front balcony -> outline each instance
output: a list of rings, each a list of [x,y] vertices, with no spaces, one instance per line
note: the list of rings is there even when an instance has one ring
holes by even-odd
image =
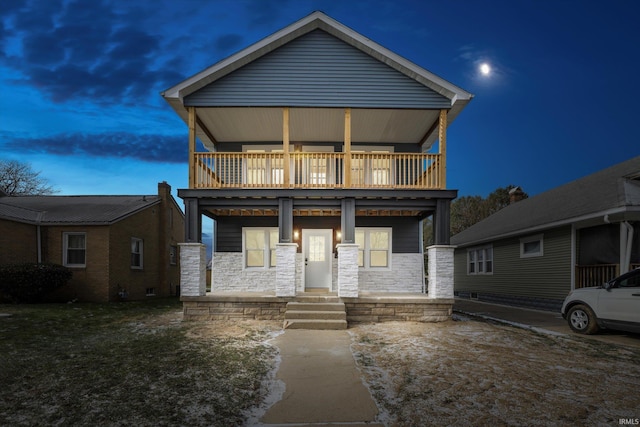
[[[404,153],[389,153],[297,152],[288,153],[280,152],[241,153],[237,152],[211,152],[209,153],[193,153],[193,168],[190,172],[190,188],[197,189],[242,188],[298,188],[345,189],[422,189],[437,190],[444,189],[444,169],[440,154]]]

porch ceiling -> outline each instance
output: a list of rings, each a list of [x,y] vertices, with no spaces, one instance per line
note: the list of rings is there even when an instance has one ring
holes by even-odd
[[[197,135],[208,149],[213,149],[216,142],[279,142],[283,140],[283,115],[281,107],[219,107],[215,108],[197,108],[196,113],[198,118]],[[426,140],[437,122],[439,114],[437,110],[388,109],[352,109],[351,120],[351,139],[354,144],[398,143],[421,144]],[[290,108],[290,142],[344,142],[344,108]]]
[[[278,216],[278,209],[246,208],[206,208],[208,214],[214,217],[233,216]],[[356,216],[364,216],[387,217],[391,216],[396,217],[400,216],[405,217],[416,217],[424,215],[424,210],[410,209],[356,209]],[[331,216],[338,217],[342,214],[340,209],[293,209],[293,216],[298,217],[312,216],[315,217],[324,217]]]

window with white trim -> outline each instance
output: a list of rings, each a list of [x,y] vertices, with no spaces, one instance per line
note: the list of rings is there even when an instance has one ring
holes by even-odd
[[[70,232],[65,232],[63,235],[63,265],[69,267],[86,267],[86,233]]]
[[[469,275],[486,274],[493,274],[493,249],[491,245],[487,246],[472,248],[467,251],[467,271]]]
[[[276,247],[279,237],[278,228],[263,228],[245,227],[243,230],[243,250],[244,268],[249,268],[264,269],[276,266]]]
[[[131,269],[143,269],[143,240],[138,238],[131,238]]]
[[[520,239],[520,258],[538,257],[543,256],[543,234],[532,236]]]
[[[359,245],[358,254],[358,266],[365,269],[390,268],[391,264],[392,232],[392,228],[355,228],[355,243]]]

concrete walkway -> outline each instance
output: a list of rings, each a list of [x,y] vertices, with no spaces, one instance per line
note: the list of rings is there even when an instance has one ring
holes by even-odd
[[[260,420],[261,425],[291,426],[296,425],[325,425],[338,426],[343,422],[351,427],[360,425],[373,426],[383,426],[374,423],[378,410],[368,390],[363,383],[361,375],[357,368],[350,348],[351,338],[345,330],[287,330],[271,342],[280,350],[281,362],[276,378],[285,384],[285,389],[282,399],[269,408]]]

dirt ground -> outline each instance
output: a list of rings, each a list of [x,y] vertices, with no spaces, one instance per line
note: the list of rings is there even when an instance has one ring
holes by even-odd
[[[570,335],[541,334],[508,326],[476,321],[457,316],[456,320],[438,324],[404,323],[388,323],[359,325],[349,329],[353,339],[352,350],[357,363],[381,412],[380,421],[387,425],[457,425],[492,426],[621,425],[626,420],[637,421],[640,417],[640,350],[606,344]]]

